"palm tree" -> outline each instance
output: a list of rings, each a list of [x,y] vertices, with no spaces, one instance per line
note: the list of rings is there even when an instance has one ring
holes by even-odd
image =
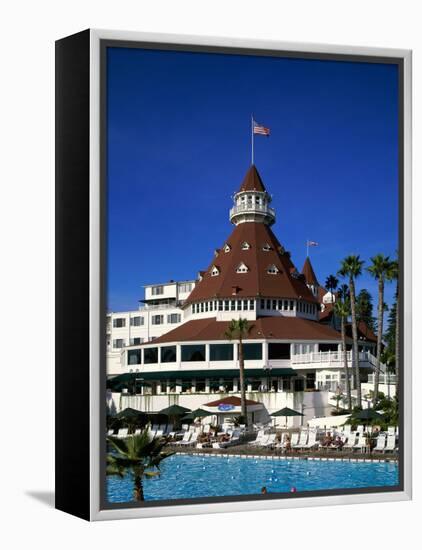
[[[244,368],[243,340],[248,334],[251,328],[247,319],[238,318],[240,319],[232,319],[224,335],[230,340],[236,339],[238,343],[239,374],[241,401],[241,415],[244,419],[245,424],[247,424],[246,395]]]
[[[386,278],[390,281],[396,280],[396,306],[395,329],[395,363],[396,385],[396,400],[399,396],[399,358],[400,348],[399,337],[400,333],[399,328],[399,314],[400,310],[399,295],[399,263],[397,259],[390,262],[390,268],[387,274]]]
[[[167,442],[165,438],[151,438],[146,428],[138,435],[130,436],[124,439],[120,439],[108,436],[107,440],[114,449],[115,453],[111,452],[107,455],[107,467],[106,471],[107,475],[117,475],[122,478],[128,470],[133,476],[134,488],[134,500],[139,501],[144,501],[143,482],[143,477],[151,477],[159,475],[159,470],[160,462],[175,453],[163,452],[163,449]]]
[[[334,302],[334,293],[337,288],[339,281],[334,275],[330,275],[326,278],[325,285],[332,295],[333,299],[333,304]]]
[[[341,331],[342,343],[343,361],[345,377],[346,387],[347,403],[350,411],[352,407],[351,386],[350,381],[348,365],[347,353],[345,324],[347,319],[350,314],[350,303],[347,297],[345,300],[337,300],[334,306],[334,310],[336,314],[341,320]]]
[[[337,293],[338,299],[343,301],[350,300],[350,295],[349,288],[347,284],[343,284],[339,286],[338,289]]]
[[[375,366],[374,381],[373,402],[375,405],[378,399],[379,384],[380,368],[382,348],[383,325],[384,311],[384,291],[385,281],[391,269],[391,263],[389,257],[382,254],[378,254],[371,258],[372,265],[367,268],[367,270],[378,282],[378,305],[377,328],[377,350]]]
[[[359,255],[348,255],[342,262],[338,274],[343,277],[347,277],[349,282],[350,301],[352,321],[353,351],[353,357],[355,377],[355,381],[357,392],[357,405],[360,409],[362,406],[362,399],[360,379],[359,364],[358,337],[357,331],[356,308],[356,300],[355,281],[361,274],[364,262],[360,259]]]

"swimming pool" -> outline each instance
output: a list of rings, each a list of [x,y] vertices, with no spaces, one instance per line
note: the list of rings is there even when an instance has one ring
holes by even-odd
[[[396,462],[370,462],[322,461],[287,459],[283,460],[275,459],[241,458],[221,456],[174,455],[162,462],[160,476],[144,479],[144,488],[145,500],[160,500],[259,494],[264,485],[268,492],[290,492],[293,486],[298,492],[307,491],[388,486],[398,485],[398,466]],[[107,493],[108,501],[114,503],[132,501],[133,485],[131,475],[126,475],[123,479],[110,476],[107,480]]]

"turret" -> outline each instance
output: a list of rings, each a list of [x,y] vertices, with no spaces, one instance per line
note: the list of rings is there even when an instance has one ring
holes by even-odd
[[[239,190],[234,196],[234,205],[230,212],[230,221],[235,225],[247,222],[260,222],[270,226],[275,223],[275,211],[269,205],[271,201],[271,197],[267,192],[256,167],[253,164],[248,171],[241,185]]]

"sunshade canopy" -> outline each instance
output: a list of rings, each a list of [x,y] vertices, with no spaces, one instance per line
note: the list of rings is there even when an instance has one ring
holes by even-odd
[[[116,416],[119,419],[134,419],[139,417],[140,416],[146,414],[141,411],[128,407],[118,413]]]
[[[383,419],[383,415],[382,415],[373,409],[369,408],[368,409],[364,409],[355,414],[353,414],[352,418],[358,420],[381,420]]]
[[[190,409],[179,405],[172,405],[168,407],[159,411],[159,414],[163,414],[169,416],[182,416],[191,411]]]
[[[277,417],[280,416],[288,417],[297,416],[304,416],[303,414],[288,407],[285,407],[274,413],[271,413],[271,416]]]
[[[210,412],[204,410],[199,408],[189,413],[184,417],[183,416],[182,420],[193,420],[196,418],[200,418],[210,416]]]

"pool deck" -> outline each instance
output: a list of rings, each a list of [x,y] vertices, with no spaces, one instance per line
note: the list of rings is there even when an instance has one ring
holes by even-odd
[[[398,457],[397,453],[391,453],[387,454],[379,453],[367,453],[353,452],[355,453],[327,450],[309,452],[299,451],[291,451],[286,453],[282,453],[269,449],[262,449],[248,445],[241,445],[229,447],[224,449],[202,448],[192,448],[186,447],[182,449],[178,446],[168,445],[168,449],[182,455],[191,455],[225,457],[231,456],[238,458],[271,459],[278,459],[283,460],[287,459],[294,460],[335,461],[360,462],[398,462]]]

